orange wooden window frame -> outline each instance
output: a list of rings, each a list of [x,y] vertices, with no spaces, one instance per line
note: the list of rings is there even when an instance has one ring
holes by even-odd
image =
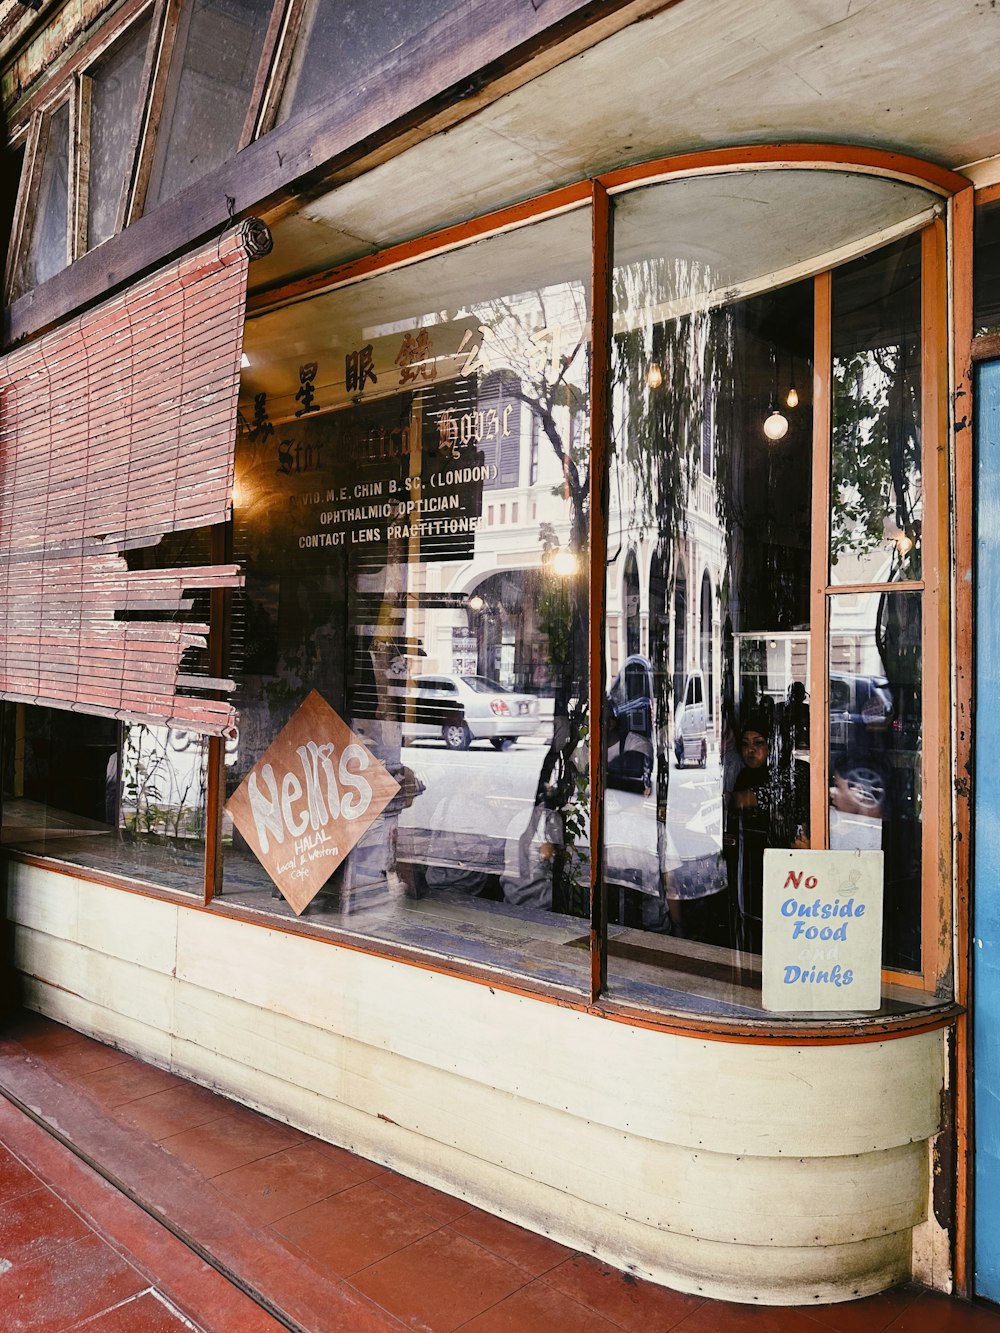
[[[965,312],[971,266],[971,185],[965,177],[905,155],[843,145],[784,144],[718,150],[663,159],[606,173],[296,281],[258,292],[247,303],[250,318],[287,304],[582,207],[593,208],[594,249],[590,562],[591,611],[604,607],[607,524],[604,443],[607,427],[610,229],[614,195],[650,184],[697,175],[781,169],[859,172],[917,184],[949,201],[953,232],[949,251],[943,224],[931,224],[924,238],[925,286],[933,273],[933,292],[924,298],[923,351],[938,369],[934,385],[925,389],[924,411],[935,424],[935,444],[925,444],[925,490],[933,478],[944,485],[937,495],[956,494],[956,551],[950,550],[950,505],[939,506],[932,543],[936,562],[933,653],[941,686],[935,710],[938,804],[951,792],[952,710],[966,719],[971,705],[971,676],[965,660],[971,635],[971,596],[960,578],[953,587],[948,571],[957,560],[959,572],[971,566],[971,519],[961,481],[968,469],[968,431],[955,448],[957,477],[949,480],[950,432],[946,370],[950,353],[957,392],[965,394],[968,412],[971,307]],[[945,980],[951,963],[950,906],[954,874],[967,877],[967,805],[955,815],[959,844],[953,860],[950,852],[951,798],[932,832],[925,831],[924,929],[935,931],[932,969],[925,964],[920,982],[930,991]],[[590,752],[594,879],[592,995],[588,1006],[625,1021],[637,1021],[635,1012],[606,998],[606,920],[601,892],[601,704],[603,688],[603,615],[591,614],[592,667]],[[724,1023],[725,1032],[755,1040],[846,1039],[844,1024],[782,1022],[769,1024],[766,1036],[754,1025]],[[206,851],[204,900],[207,906],[219,881],[221,799],[218,791],[211,800]],[[955,1021],[955,1009],[901,1020],[880,1020],[870,1028],[881,1036]],[[814,449],[829,451],[829,380],[814,386]],[[702,1031],[719,1025],[708,1021],[644,1016],[651,1027]],[[825,655],[813,651],[811,690],[826,698]],[[408,954],[337,936],[337,945],[405,959]],[[955,977],[956,999],[964,1001],[968,976],[960,939]],[[225,599],[217,598],[213,607],[213,639],[224,643]],[[811,577],[815,609],[822,595],[823,640],[825,644],[827,597],[815,565]],[[812,709],[811,747],[822,746],[823,710]],[[829,306],[829,276],[816,276],[817,307]],[[946,280],[950,281],[955,315],[948,339]],[[825,828],[828,813],[825,803],[813,812],[813,827]],[[954,696],[949,686],[952,635],[956,644]],[[967,727],[955,749],[960,763],[968,746]],[[471,976],[473,969],[457,964],[438,969]],[[886,974],[886,979],[914,984],[913,974]],[[813,519],[828,531],[828,504]],[[294,932],[331,940],[296,922]],[[221,745],[214,747],[212,768],[222,769]],[[960,911],[956,929],[961,938],[966,927]],[[282,930],[282,924],[268,919],[267,927]]]
[[[692,176],[789,169],[869,174],[920,186],[947,200],[972,195],[968,178],[908,155],[841,144],[756,145],[673,156],[615,170],[312,275],[256,292],[247,302],[250,317],[399,268],[590,204],[593,210],[594,260],[590,554],[591,630],[591,773],[593,998],[604,992],[607,977],[606,914],[599,871],[602,861],[601,713],[599,691],[603,689],[604,581],[603,557],[607,538],[605,458],[608,311],[601,309],[600,295],[607,292],[613,196],[637,188]],[[925,504],[935,512],[925,543],[925,566],[934,565],[933,587],[921,582],[893,585],[893,591],[920,590],[924,599],[925,678],[941,682],[934,704],[926,692],[923,707],[934,749],[925,744],[925,806],[937,812],[923,827],[922,966],[919,974],[884,971],[884,983],[915,984],[929,993],[941,988],[951,969],[951,908],[954,868],[940,850],[951,845],[951,715],[954,702],[949,685],[950,644],[949,505],[938,501],[950,495],[948,393],[949,343],[947,329],[949,268],[945,226],[940,220],[924,228],[921,341],[924,366],[935,368],[923,377]],[[826,571],[829,522],[830,379],[820,372],[823,346],[829,348],[829,274],[816,275],[816,343],[814,395],[814,469],[813,526],[811,697],[827,700],[826,650],[830,593]],[[822,783],[815,782],[811,794],[812,828],[821,830],[823,847],[828,844],[828,810]],[[825,710],[812,709],[810,748],[825,754]],[[849,590],[838,585],[837,591],[884,591],[867,587]]]

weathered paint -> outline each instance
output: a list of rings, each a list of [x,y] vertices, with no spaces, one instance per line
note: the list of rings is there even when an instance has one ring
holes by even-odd
[[[976,717],[975,887],[973,943],[975,1150],[974,1285],[977,1293],[994,1300],[1000,1299],[1000,1039],[1000,764],[997,756],[1000,743],[1000,714],[994,704],[1000,689],[1000,619],[996,614],[995,593],[1000,577],[1000,360],[978,366],[976,384],[977,500],[978,504],[977,581],[976,698],[981,702]]]
[[[310,939],[69,878],[39,867],[12,864],[9,899],[18,962],[31,1006],[288,1121],[618,1265],[679,1288],[732,1299],[787,1303],[845,1299],[879,1290],[909,1274],[912,1231],[927,1216],[928,1140],[937,1130],[944,1055],[941,1032],[849,1046],[775,1047],[705,1040],[638,1028]]]

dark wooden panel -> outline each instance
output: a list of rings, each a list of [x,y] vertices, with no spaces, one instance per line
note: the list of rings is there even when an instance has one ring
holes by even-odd
[[[470,24],[466,7],[434,27],[416,50],[407,52],[408,65],[387,64],[368,78],[363,94],[350,88],[315,111],[282,125],[239,153],[224,167],[80,259],[76,263],[12,304],[5,321],[4,345],[9,346],[45,330],[69,314],[82,309],[225,226],[231,199],[237,216],[265,211],[293,198],[309,197],[463,118],[570,55],[643,16],[669,7],[679,0],[486,0],[476,7],[476,24]]]

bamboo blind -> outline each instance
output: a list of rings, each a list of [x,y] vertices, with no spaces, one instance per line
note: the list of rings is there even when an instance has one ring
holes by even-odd
[[[248,261],[271,247],[264,225],[251,219],[0,362],[0,698],[219,734],[230,733],[236,719],[223,682],[179,673],[184,651],[205,645],[210,627],[179,619],[191,605],[184,592],[240,585],[236,565],[129,570],[123,552],[156,545],[164,533],[222,523],[231,511],[234,439]]]

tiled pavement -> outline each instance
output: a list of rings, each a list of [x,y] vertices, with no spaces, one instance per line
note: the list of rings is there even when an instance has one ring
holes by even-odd
[[[24,1014],[5,1027],[0,1044],[0,1176],[0,1333],[158,1333],[191,1328],[207,1333],[266,1333],[283,1328],[360,1333],[402,1329],[477,1333],[873,1333],[1000,1333],[1000,1314],[908,1286],[875,1298],[832,1306],[776,1309],[708,1301],[642,1282],[359,1157],[314,1139],[43,1018]]]

